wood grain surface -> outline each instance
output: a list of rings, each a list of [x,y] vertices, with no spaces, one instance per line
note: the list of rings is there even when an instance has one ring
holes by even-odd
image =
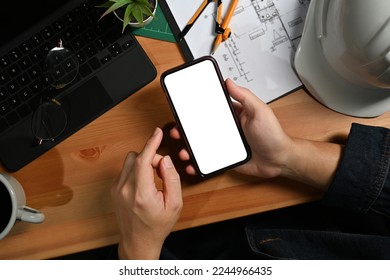
[[[159,76],[165,71],[184,62],[177,45],[172,43],[137,37],[156,67],[159,75],[154,81],[126,100],[76,133],[30,164],[12,175],[19,180],[24,187],[28,205],[42,211],[46,216],[44,223],[36,225],[18,221],[8,236],[0,242],[0,259],[45,259],[113,244],[118,241],[118,230],[111,203],[110,188],[120,171],[126,154],[132,150],[139,151],[157,125],[167,131],[174,120],[160,85]],[[205,181],[182,175],[184,206],[181,217],[174,230],[182,229],[298,204],[321,198],[321,193],[301,184],[282,179],[266,180],[239,175],[232,170],[223,174]],[[270,104],[285,130],[291,135],[321,141],[343,141],[347,135],[352,122],[390,127],[390,117],[388,113],[374,119],[357,119],[336,113],[322,106],[303,90],[298,90]],[[171,154],[180,171],[182,167],[174,156],[181,147],[181,143],[172,141],[165,136],[160,152],[164,154]]]

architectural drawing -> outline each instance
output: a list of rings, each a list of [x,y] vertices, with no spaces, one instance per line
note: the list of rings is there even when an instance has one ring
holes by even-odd
[[[218,50],[213,55],[218,62],[224,77],[233,79],[240,85],[250,89],[265,102],[269,102],[293,90],[302,85],[293,69],[293,58],[302,34],[306,14],[310,1],[306,0],[239,0],[233,17],[229,25],[232,31],[230,38],[219,46]],[[185,37],[186,42],[194,58],[210,55],[216,35],[214,31],[215,23],[215,4],[211,3],[205,10]],[[199,0],[166,0],[181,31],[203,1]],[[230,0],[223,0],[224,15],[230,4]]]
[[[235,12],[231,38],[223,44],[214,56],[220,64],[224,77],[228,77],[240,84],[251,89],[265,101],[269,102],[301,85],[292,68],[292,60],[302,34],[305,17],[310,0],[241,0]]]

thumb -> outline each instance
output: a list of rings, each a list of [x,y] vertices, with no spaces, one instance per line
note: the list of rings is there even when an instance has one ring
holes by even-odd
[[[162,160],[162,162],[160,166],[160,170],[161,178],[163,182],[163,189],[165,200],[166,207],[181,209],[182,205],[182,197],[180,177],[174,166],[173,162],[169,156],[165,156]]]
[[[226,85],[230,95],[233,99],[237,101],[242,105],[244,110],[248,113],[252,113],[256,112],[256,110],[260,109],[256,106],[259,106],[258,103],[263,103],[261,104],[265,105],[259,98],[248,89],[243,87],[241,87],[234,83],[231,79],[227,79],[226,81]]]

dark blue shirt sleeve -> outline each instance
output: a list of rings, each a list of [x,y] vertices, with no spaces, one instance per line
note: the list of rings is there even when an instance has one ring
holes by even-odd
[[[343,209],[358,213],[364,213],[375,212],[390,217],[390,176],[389,172],[390,158],[390,130],[386,128],[353,124],[344,149],[343,154],[334,178],[329,188],[324,197],[323,201],[325,205]]]

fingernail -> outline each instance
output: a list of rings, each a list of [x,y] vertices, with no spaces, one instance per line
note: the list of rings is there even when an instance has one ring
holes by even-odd
[[[173,163],[170,157],[171,156],[165,156],[163,159],[164,166],[168,169],[171,168],[173,168]]]
[[[153,134],[153,136],[155,136],[159,133],[159,129],[157,126]]]

